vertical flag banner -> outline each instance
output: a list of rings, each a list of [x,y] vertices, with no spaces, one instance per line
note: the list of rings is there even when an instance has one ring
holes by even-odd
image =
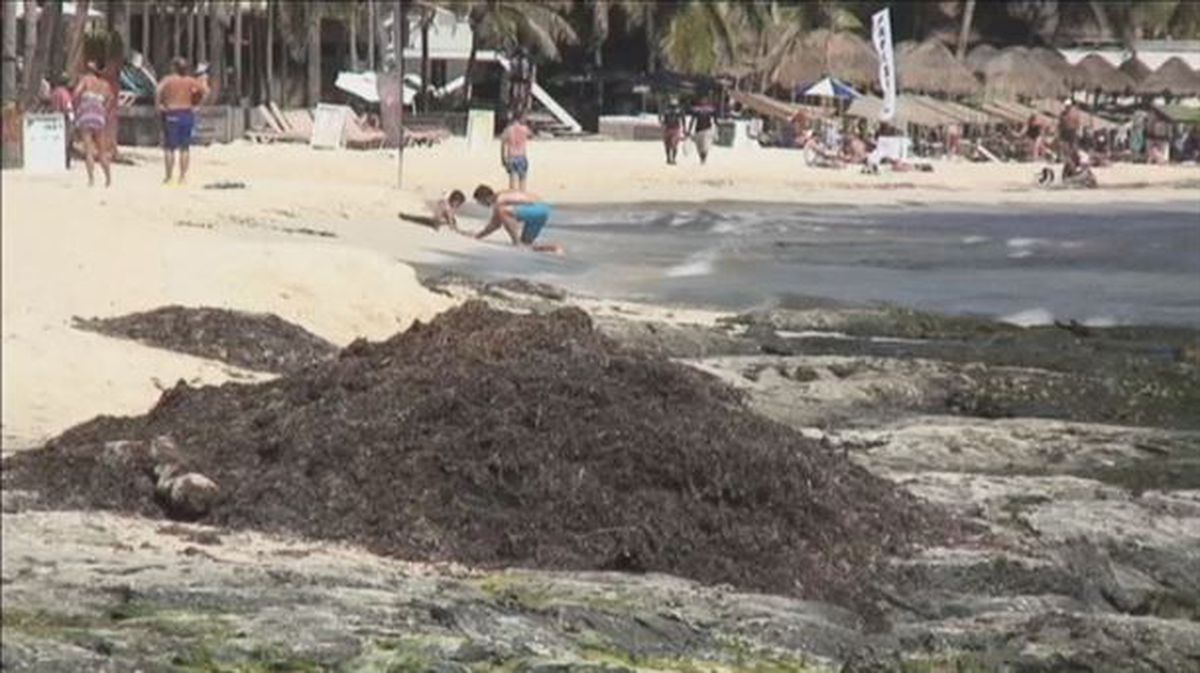
[[[889,9],[885,8],[872,16],[872,33],[873,43],[879,58],[879,72],[880,86],[883,93],[883,101],[880,115],[881,121],[890,121],[894,118],[896,103],[894,56],[893,49]]]

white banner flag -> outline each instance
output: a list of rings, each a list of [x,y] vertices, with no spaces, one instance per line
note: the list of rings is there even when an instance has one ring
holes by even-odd
[[[880,86],[883,93],[883,101],[880,115],[881,121],[890,121],[894,118],[896,105],[895,76],[895,70],[889,10],[885,8],[872,16],[872,32],[873,42],[879,58],[879,72]]]

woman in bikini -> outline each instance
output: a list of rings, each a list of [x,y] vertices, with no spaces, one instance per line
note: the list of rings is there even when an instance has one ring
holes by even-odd
[[[88,62],[87,71],[77,84],[74,93],[75,125],[84,143],[86,164],[89,186],[94,185],[94,162],[98,156],[105,177],[105,187],[111,186],[111,169],[104,131],[108,123],[108,104],[114,94],[109,83],[100,76],[99,68],[92,62]]]

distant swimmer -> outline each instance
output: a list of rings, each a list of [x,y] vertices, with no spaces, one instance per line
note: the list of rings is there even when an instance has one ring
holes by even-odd
[[[537,195],[518,190],[508,190],[497,193],[487,185],[479,185],[473,195],[478,204],[491,208],[491,217],[487,225],[474,236],[478,239],[483,239],[502,227],[506,230],[515,246],[525,246],[535,251],[563,254],[563,248],[556,244],[539,244],[535,242],[547,223],[552,210],[550,205],[540,200]]]
[[[468,233],[458,228],[457,217],[457,212],[465,202],[465,195],[459,190],[454,190],[445,197],[432,206],[432,216],[418,215],[401,212],[398,216],[404,220],[430,227],[436,230],[446,227],[455,232],[464,234]]]

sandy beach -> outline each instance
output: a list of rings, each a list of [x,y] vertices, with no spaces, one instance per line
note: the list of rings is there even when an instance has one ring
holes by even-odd
[[[479,252],[480,243],[398,222],[397,211],[422,212],[427,201],[454,187],[469,192],[477,183],[502,181],[495,148],[469,150],[460,138],[433,148],[405,152],[405,190],[395,189],[395,152],[316,151],[302,145],[233,144],[196,149],[189,186],[163,187],[159,153],[141,148],[124,149],[134,166],[117,165],[112,189],[86,188],[81,161],[67,175],[47,177],[6,170],[3,176],[3,431],[5,448],[31,445],[98,413],[125,414],[143,410],[178,379],[204,384],[262,376],[72,329],[73,317],[106,317],[173,304],[274,313],[342,346],[357,337],[380,339],[445,309],[452,301],[421,288],[411,267],[378,251],[404,250],[404,260],[434,263],[448,255]],[[865,176],[852,169],[833,171],[806,167],[799,151],[716,151],[707,166],[697,166],[693,155],[676,166],[663,165],[657,143],[545,141],[533,146],[530,188],[555,203],[755,201],[816,204],[1025,203],[1163,202],[1196,199],[1200,168],[1121,165],[1100,170],[1101,190],[1077,191],[1034,189],[1031,164],[935,163],[935,172]],[[242,188],[210,189],[204,185],[239,182]],[[491,244],[496,255],[515,255],[496,242]]]

